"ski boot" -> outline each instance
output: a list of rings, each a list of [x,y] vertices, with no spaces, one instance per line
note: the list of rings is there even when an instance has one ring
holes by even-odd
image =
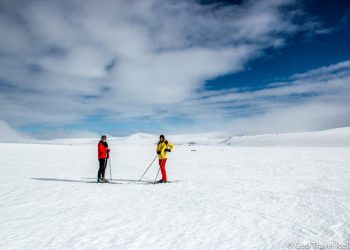
[[[167,183],[167,181],[160,179],[162,180],[160,180],[155,183]]]

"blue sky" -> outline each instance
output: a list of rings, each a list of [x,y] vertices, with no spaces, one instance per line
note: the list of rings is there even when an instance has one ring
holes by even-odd
[[[267,55],[252,61],[247,64],[245,70],[234,74],[228,74],[208,81],[208,88],[216,89],[219,88],[226,88],[232,86],[263,87],[268,83],[285,78],[297,72],[303,72],[326,65],[333,64],[350,59],[350,5],[349,1],[322,1],[305,1],[301,3],[304,10],[319,21],[325,29],[334,29],[326,34],[311,34],[308,32],[301,32],[288,39],[287,46],[276,50],[272,50],[268,51]]]
[[[285,0],[247,1],[171,1],[144,0],[127,2],[114,0],[100,1],[0,1],[0,116],[2,130],[42,138],[95,136],[102,133],[122,135],[138,132],[158,133],[188,133],[223,130],[235,134],[243,134],[306,131],[324,129],[350,125],[350,62],[350,1],[307,1]]]

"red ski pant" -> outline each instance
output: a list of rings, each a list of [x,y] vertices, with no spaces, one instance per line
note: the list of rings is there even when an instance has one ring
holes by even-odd
[[[162,175],[162,179],[163,181],[167,181],[166,170],[165,168],[166,164],[167,158],[159,160],[159,164],[161,171]]]

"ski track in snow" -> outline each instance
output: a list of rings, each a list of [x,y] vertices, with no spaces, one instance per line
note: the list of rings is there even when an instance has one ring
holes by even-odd
[[[96,145],[91,143],[73,145],[0,143],[0,175],[2,179],[0,186],[0,249],[286,249],[289,243],[306,242],[329,243],[333,241],[341,243],[350,241],[350,193],[349,189],[350,169],[349,147],[235,147],[224,145],[176,145],[175,151],[171,153],[167,165],[168,178],[179,182],[153,185],[149,183],[153,181],[158,169],[156,162],[146,174],[142,183],[137,181],[154,157],[154,145],[141,142],[115,141],[109,142],[112,149],[111,161],[114,185],[94,183],[97,172]],[[109,177],[108,167],[105,174]]]

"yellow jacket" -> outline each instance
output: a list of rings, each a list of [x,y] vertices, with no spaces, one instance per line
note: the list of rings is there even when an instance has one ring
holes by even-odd
[[[166,140],[162,142],[158,142],[156,152],[157,150],[158,157],[160,160],[165,159],[169,156],[167,156],[167,151],[164,150],[168,149],[172,150],[174,149],[174,145]]]

